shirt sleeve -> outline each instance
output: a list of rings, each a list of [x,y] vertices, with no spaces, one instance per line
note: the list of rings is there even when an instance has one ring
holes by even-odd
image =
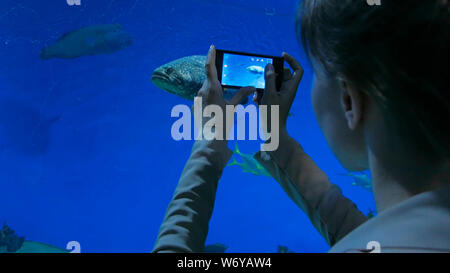
[[[315,227],[324,238],[331,247],[357,227],[366,221],[367,217],[361,213],[353,202],[343,196],[339,187],[329,182],[329,178],[317,166],[294,139],[288,137],[279,147],[276,151],[268,152],[261,151],[255,154],[255,158],[276,180],[287,194],[307,215]]]
[[[218,182],[226,165],[232,154],[225,141],[205,141],[197,141],[194,145],[189,159],[186,164],[172,199],[168,207],[155,244],[154,248],[152,252],[164,253],[171,252],[203,252],[205,242],[208,232],[210,218],[213,210]]]

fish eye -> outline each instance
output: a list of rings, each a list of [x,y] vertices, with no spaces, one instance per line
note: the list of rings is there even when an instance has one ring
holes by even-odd
[[[166,73],[170,75],[171,74],[174,72],[174,69],[170,67],[166,69]]]

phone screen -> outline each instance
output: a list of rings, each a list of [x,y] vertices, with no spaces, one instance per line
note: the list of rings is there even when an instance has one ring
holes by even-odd
[[[248,56],[232,54],[228,53],[224,53],[223,58],[222,77],[222,84],[230,86],[252,86],[256,88],[263,89],[265,88],[265,81],[264,74],[265,68],[268,63],[273,64],[273,60],[270,58],[266,58],[254,56]]]
[[[276,84],[277,90],[279,90],[282,82],[283,69],[284,63],[283,57],[238,52],[218,49],[216,57],[216,64],[219,80],[224,87],[233,89],[250,86],[254,87],[259,91],[263,91],[265,87],[265,67],[269,64],[273,65],[277,76],[276,79]]]

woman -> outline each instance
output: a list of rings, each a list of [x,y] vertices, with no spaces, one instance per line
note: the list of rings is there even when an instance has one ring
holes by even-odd
[[[304,0],[299,9],[297,29],[314,69],[315,79],[312,94],[312,103],[317,120],[331,148],[344,167],[351,171],[370,169],[378,215],[369,221],[329,180],[286,130],[286,120],[303,74],[300,64],[285,52],[284,57],[294,71],[286,70],[281,90],[275,90],[275,76],[272,65],[268,65],[265,72],[266,86],[264,95],[254,95],[254,102],[265,105],[280,105],[280,147],[274,152],[258,152],[255,157],[280,184],[289,196],[309,217],[311,221],[332,247],[330,252],[366,252],[369,241],[379,242],[382,252],[450,252],[450,165],[449,154],[450,148],[448,122],[450,103],[449,93],[450,69],[450,3],[446,0],[382,1],[381,6],[370,6],[364,1],[342,0]],[[162,225],[153,252],[202,252],[208,229],[208,224],[213,208],[217,183],[225,166],[232,154],[224,140],[196,141]],[[205,105],[214,104],[226,107],[215,66],[215,48],[211,46],[206,67],[207,79],[199,93]],[[234,104],[255,90],[244,87],[229,104]]]

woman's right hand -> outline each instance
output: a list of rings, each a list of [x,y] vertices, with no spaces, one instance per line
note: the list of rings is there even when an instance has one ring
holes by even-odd
[[[286,61],[294,71],[292,74],[290,68],[284,68],[283,81],[280,91],[276,91],[276,74],[272,64],[268,64],[265,69],[265,88],[264,93],[254,93],[253,101],[259,105],[265,105],[269,106],[274,105],[279,105],[279,122],[280,136],[287,132],[286,129],[286,124],[290,111],[290,109],[295,98],[299,84],[305,72],[297,60],[287,53],[283,53],[283,56]],[[268,117],[269,120],[262,120],[263,124],[270,124],[270,117]],[[271,111],[269,109],[268,114],[269,115]]]

